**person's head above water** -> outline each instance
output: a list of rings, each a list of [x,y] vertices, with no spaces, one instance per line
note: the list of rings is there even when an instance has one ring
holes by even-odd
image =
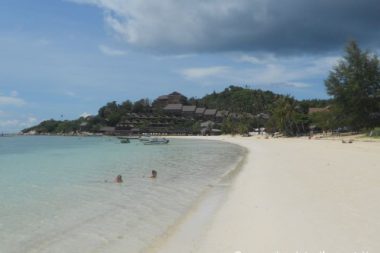
[[[157,171],[156,170],[152,170],[152,173],[151,178],[156,178],[157,176]]]
[[[122,183],[123,181],[123,180],[121,175],[117,175],[116,179],[115,177],[115,182],[118,183]]]

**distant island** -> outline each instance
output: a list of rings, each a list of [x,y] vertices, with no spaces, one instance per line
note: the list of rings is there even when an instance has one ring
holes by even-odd
[[[347,44],[346,53],[338,65],[334,67],[325,81],[327,92],[332,98],[328,99],[320,99],[298,100],[293,97],[246,87],[230,86],[220,93],[214,92],[201,98],[189,98],[178,92],[160,96],[152,102],[148,99],[142,99],[134,102],[127,100],[119,104],[115,101],[108,103],[98,110],[98,114],[69,121],[46,120],[35,126],[22,130],[22,134],[59,134],[66,135],[89,134],[124,135],[139,135],[143,133],[162,135],[194,135],[247,134],[253,131],[264,131],[268,133],[280,133],[287,136],[293,136],[309,134],[320,132],[342,132],[346,131],[359,132],[368,132],[372,135],[380,135],[380,68],[377,56],[359,48],[356,42],[352,41]]]

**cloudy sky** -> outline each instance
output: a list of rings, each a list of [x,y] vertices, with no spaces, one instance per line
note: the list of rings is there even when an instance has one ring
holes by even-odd
[[[109,101],[136,100],[143,97],[153,98],[176,90],[188,96],[202,96],[213,91],[219,91],[230,85],[243,85],[291,95],[297,98],[326,98],[323,80],[342,54],[342,49],[348,40],[355,38],[363,48],[379,53],[380,31],[380,5],[377,0],[229,0],[143,0],[0,0],[0,132],[16,131],[46,119],[72,119],[84,114],[96,114],[98,108]]]

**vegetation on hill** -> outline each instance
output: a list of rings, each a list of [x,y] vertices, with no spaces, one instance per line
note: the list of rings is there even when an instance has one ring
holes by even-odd
[[[274,131],[281,131],[289,135],[304,133],[308,131],[307,124],[309,123],[307,115],[309,106],[325,105],[329,102],[325,100],[308,100],[298,101],[291,97],[277,94],[272,92],[252,89],[246,87],[230,86],[221,92],[214,92],[199,99],[193,98],[188,99],[184,104],[190,104],[202,107],[228,111],[232,114],[224,119],[222,123],[215,127],[219,128],[224,133],[245,133],[255,128],[267,127]],[[162,110],[156,110],[148,99],[142,99],[135,102],[127,100],[119,104],[115,101],[110,102],[100,108],[96,116],[69,121],[63,121],[49,120],[41,122],[39,125],[29,128],[23,130],[23,132],[50,133],[56,134],[61,133],[71,133],[85,130],[92,132],[97,132],[101,127],[106,126],[114,127],[123,120],[125,115],[129,113],[163,114]],[[191,128],[194,134],[199,133],[201,129],[200,122],[191,120],[182,122],[174,127],[183,128]],[[145,125],[142,123],[139,127],[144,129]]]
[[[380,126],[380,67],[378,57],[368,52],[363,52],[354,41],[347,44],[345,56],[340,62],[330,73],[325,82],[328,94],[332,96],[332,100],[312,99],[299,101],[292,97],[276,94],[272,92],[253,89],[246,87],[230,86],[221,92],[214,92],[198,99],[194,98],[187,99],[183,97],[183,104],[229,111],[231,114],[222,121],[218,126],[223,133],[244,133],[256,128],[264,127],[270,132],[279,132],[291,136],[308,133],[311,129],[315,131],[342,130],[369,130]],[[127,113],[163,114],[162,108],[155,108],[156,100],[152,103],[147,99],[142,99],[135,102],[127,100],[119,104],[115,101],[108,103],[100,108],[96,116],[69,121],[60,121],[50,120],[42,122],[36,126],[23,130],[23,132],[50,133],[71,133],[86,130],[94,133],[104,126],[114,127],[123,120]],[[186,120],[172,127],[183,127],[190,128],[194,134],[199,133],[201,128],[199,121]],[[139,127],[143,128],[149,122],[143,122]]]
[[[249,113],[256,114],[265,112],[269,113],[271,104],[273,104],[281,95],[276,94],[270,91],[257,90],[235,86],[230,86],[223,91],[219,93],[214,92],[211,94],[205,96],[199,100],[193,99],[196,103],[194,104],[201,107],[214,108],[220,110],[225,110],[237,113]]]

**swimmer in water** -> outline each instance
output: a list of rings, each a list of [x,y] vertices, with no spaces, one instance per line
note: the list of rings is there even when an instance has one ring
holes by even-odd
[[[150,178],[156,178],[157,176],[157,171],[156,170],[152,170],[152,174],[151,174]]]
[[[123,181],[122,177],[123,176],[119,175],[115,178],[115,183],[122,183]]]

